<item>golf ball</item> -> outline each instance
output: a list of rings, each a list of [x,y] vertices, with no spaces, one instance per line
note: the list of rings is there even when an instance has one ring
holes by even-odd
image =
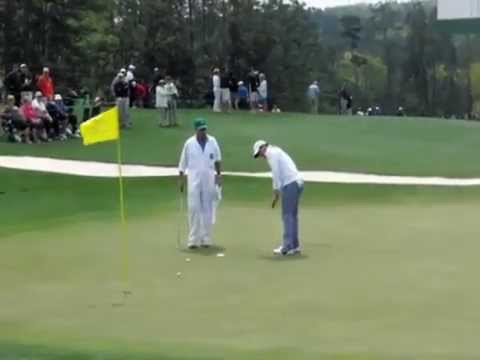
[[[225,257],[225,254],[221,253],[219,253],[218,252],[217,257]]]
[[[190,262],[192,260],[190,258],[186,258],[186,262]]]
[[[176,276],[177,274],[177,277],[181,277],[182,276],[182,272],[177,272]]]

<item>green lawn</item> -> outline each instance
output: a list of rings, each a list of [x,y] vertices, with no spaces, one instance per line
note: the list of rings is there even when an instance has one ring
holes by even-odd
[[[121,292],[121,254],[115,181],[0,170],[1,187],[0,270],[0,358],[43,360],[130,359],[196,360],[219,359],[248,360],[321,359],[344,360],[421,360],[474,359],[480,357],[478,338],[480,323],[477,310],[480,294],[476,282],[480,267],[476,255],[480,249],[477,239],[479,189],[454,189],[333,185],[308,185],[301,214],[302,235],[305,255],[290,259],[276,259],[270,254],[280,237],[279,213],[268,208],[270,196],[270,181],[227,178],[215,239],[227,257],[217,259],[215,252],[191,253],[177,251],[175,242],[178,222],[175,183],[172,179],[133,179],[127,181],[130,251],[130,283],[133,293],[125,302]]]
[[[125,133],[124,142],[125,162],[168,165],[176,165],[183,141],[192,133],[191,127],[192,119],[197,116],[203,116],[209,119],[212,134],[216,136],[223,148],[226,169],[231,170],[252,171],[265,170],[264,164],[252,161],[250,157],[251,147],[255,140],[262,138],[277,144],[288,150],[303,170],[334,170],[411,175],[435,175],[469,177],[480,176],[480,163],[477,158],[478,140],[480,136],[480,123],[434,119],[341,117],[331,116],[313,116],[302,114],[263,114],[237,113],[228,115],[216,114],[206,111],[181,111],[179,115],[182,125],[180,129],[168,130],[157,128],[157,112],[144,110],[134,112],[135,129]],[[0,153],[8,155],[28,155],[108,161],[115,161],[115,147],[111,144],[104,144],[84,149],[77,140],[66,143],[55,143],[31,147],[0,143]]]

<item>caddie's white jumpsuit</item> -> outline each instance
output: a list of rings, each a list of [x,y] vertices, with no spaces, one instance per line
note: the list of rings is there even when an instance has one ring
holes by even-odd
[[[207,135],[207,142],[203,150],[195,135],[186,141],[181,156],[179,166],[179,170],[187,175],[188,180],[187,184],[188,198],[189,228],[190,228],[188,244],[190,246],[211,245],[211,232],[215,219],[216,204],[219,199],[219,194],[215,182],[215,163],[221,161],[221,152],[218,143],[214,137]]]

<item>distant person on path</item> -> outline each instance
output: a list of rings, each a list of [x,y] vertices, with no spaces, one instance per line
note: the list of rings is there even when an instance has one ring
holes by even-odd
[[[220,79],[221,77],[220,83],[221,81],[221,107],[222,111],[231,111],[232,107],[230,89],[229,79],[229,75],[225,73],[222,73]]]
[[[114,92],[116,100],[116,106],[118,107],[119,115],[120,127],[123,129],[128,129],[132,127],[132,124],[130,120],[129,109],[129,84],[126,80],[126,76],[122,73],[118,73],[118,79],[114,85]]]
[[[54,95],[55,91],[53,80],[50,75],[50,70],[48,67],[44,67],[43,70],[42,75],[39,76],[37,82],[37,86],[38,88],[47,99],[48,101],[53,100]]]
[[[238,91],[239,93],[239,87],[237,79],[234,76],[233,72],[230,72],[229,75],[229,80],[228,78],[230,93],[231,101],[231,105],[234,110],[239,110],[239,96]]]
[[[320,93],[320,89],[318,81],[314,81],[308,88],[307,93],[307,97],[309,104],[310,109],[310,113],[314,114],[318,114],[319,99]]]
[[[250,105],[251,111],[255,112],[257,110],[258,102],[258,88],[260,84],[259,76],[258,75],[259,73],[252,67],[250,72],[248,76],[248,87],[250,98]]]
[[[243,81],[238,82],[238,94],[239,108],[244,109],[248,109],[249,105],[249,94],[248,89],[245,85]]]
[[[189,234],[188,245],[189,249],[195,249],[199,247],[208,247],[212,245],[212,239],[211,237],[212,227],[215,222],[215,216],[216,206],[219,200],[220,188],[222,185],[222,157],[220,148],[215,138],[207,134],[207,123],[205,119],[199,118],[194,121],[195,135],[188,139],[185,144],[182,151],[179,164],[180,190],[183,194],[185,190],[185,177],[187,177],[187,182],[189,229]]]
[[[282,217],[284,230],[283,239],[283,244],[274,250],[274,254],[279,255],[294,255],[300,252],[298,224],[298,211],[300,199],[304,188],[304,182],[295,164],[289,155],[277,146],[270,145],[266,141],[260,140],[254,144],[253,151],[254,158],[262,157],[266,159],[272,171],[273,183],[273,193],[272,208],[275,208],[281,195],[282,201]]]
[[[264,113],[269,111],[268,100],[268,83],[265,74],[263,74],[263,73],[259,75],[260,84],[258,88],[259,105]]]
[[[134,65],[130,65],[129,64],[128,69],[126,76],[126,80],[129,85],[129,106],[130,108],[134,106],[135,100],[135,87],[136,83],[135,72],[136,68]]]
[[[161,79],[158,83],[156,90],[156,98],[155,107],[159,110],[160,114],[159,125],[161,127],[166,127],[168,124],[167,114],[168,108],[168,94],[166,88],[166,84],[165,80]]]
[[[166,83],[165,87],[167,96],[167,127],[177,127],[177,113],[176,115],[177,107],[177,100],[179,95],[178,90],[173,80],[170,76],[166,76]]]
[[[221,85],[220,70],[216,67],[213,72],[212,81],[214,100],[213,111],[216,112],[221,112],[221,100],[222,102],[221,95]]]

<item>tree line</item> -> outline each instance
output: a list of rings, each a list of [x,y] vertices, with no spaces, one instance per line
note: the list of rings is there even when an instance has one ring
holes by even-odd
[[[300,1],[259,0],[32,0],[2,0],[0,6],[0,59],[5,74],[14,64],[28,63],[35,72],[46,66],[50,67],[60,88],[86,88],[93,92],[106,92],[111,81],[119,69],[131,63],[137,65],[137,76],[150,82],[154,66],[179,80],[182,96],[200,104],[210,87],[212,67],[220,67],[233,71],[238,79],[244,78],[252,65],[268,76],[272,101],[284,110],[301,111],[306,109],[305,91],[309,83],[318,79],[322,91],[321,111],[335,112],[338,89],[345,83],[354,96],[354,108],[379,105],[387,112],[393,112],[401,105],[410,115],[462,116],[480,111],[480,87],[479,38],[473,34],[456,35],[441,32],[437,28],[435,5],[432,1],[403,3],[388,2],[375,5],[359,5],[322,10],[310,8]]]

